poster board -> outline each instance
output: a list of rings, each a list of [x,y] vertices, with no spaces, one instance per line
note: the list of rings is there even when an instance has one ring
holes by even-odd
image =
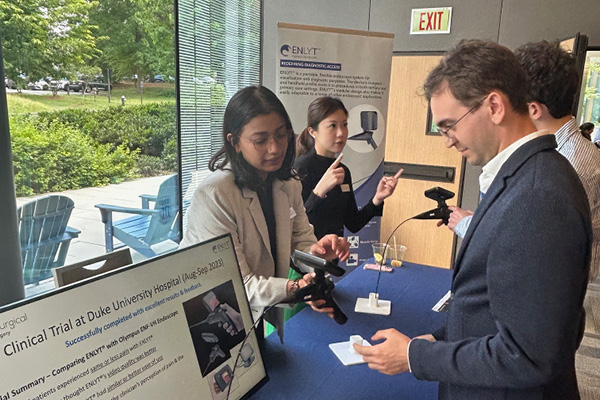
[[[343,151],[344,157],[342,161],[350,170],[355,197],[359,209],[375,196],[377,186],[383,175],[383,165],[385,150],[388,102],[394,34],[386,33],[284,23],[279,22],[277,40],[277,82],[276,93],[286,107],[296,133],[302,132],[307,123],[307,110],[310,103],[319,97],[328,96],[339,98],[348,110],[348,140]],[[346,229],[344,233],[350,243],[350,257],[342,266],[355,267],[373,256],[371,244],[380,241],[380,218],[374,217],[360,232],[352,233]]]
[[[226,235],[62,288],[46,295],[16,303],[0,309],[0,399],[48,400],[59,399],[225,399],[231,383],[230,399],[241,399],[267,379],[254,331],[241,350],[243,339],[253,323],[231,238]],[[242,353],[235,371],[235,379],[231,379],[237,355]]]

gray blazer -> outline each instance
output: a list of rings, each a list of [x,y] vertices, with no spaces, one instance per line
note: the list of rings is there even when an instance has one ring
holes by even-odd
[[[317,241],[307,217],[301,195],[301,182],[294,179],[286,181],[275,180],[273,184],[273,205],[276,222],[277,242],[277,261],[272,258],[267,226],[257,193],[247,188],[241,190],[236,186],[232,172],[219,170],[210,174],[198,187],[193,197],[188,213],[187,229],[179,247],[188,246],[227,233],[231,233],[246,291],[255,320],[266,306],[276,303],[286,297],[286,287],[291,253],[295,248],[306,252]]]
[[[438,341],[413,340],[410,345],[409,358],[413,374],[419,379],[440,381],[440,399],[545,399],[579,399],[574,363],[575,355],[583,330],[584,314],[582,305],[587,283],[592,235],[588,202],[582,185],[569,162],[554,150],[556,143],[554,136],[547,135],[532,140],[519,148],[503,165],[473,217],[457,260],[452,287],[453,294],[443,335],[437,335]]]

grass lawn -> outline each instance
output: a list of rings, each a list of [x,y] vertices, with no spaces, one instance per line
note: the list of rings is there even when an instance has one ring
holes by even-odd
[[[138,105],[142,103],[169,102],[175,102],[175,85],[166,83],[145,83],[144,87],[143,98],[136,90],[133,83],[120,83],[114,85],[111,95],[111,103],[108,102],[108,92],[101,90],[95,100],[92,93],[85,94],[73,92],[68,96],[63,91],[59,96],[45,95],[38,95],[18,93],[7,93],[8,110],[9,114],[14,114],[31,113],[43,111],[52,111],[75,108],[98,109],[114,106],[121,106],[121,96],[125,96],[127,100],[125,105]]]

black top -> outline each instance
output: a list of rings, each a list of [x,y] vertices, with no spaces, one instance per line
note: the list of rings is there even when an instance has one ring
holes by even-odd
[[[344,168],[345,174],[343,184],[335,187],[327,193],[325,198],[321,198],[312,193],[315,187],[326,171],[335,160],[331,158],[318,155],[314,150],[297,158],[294,166],[302,180],[302,195],[309,220],[314,227],[315,235],[319,239],[328,234],[333,233],[343,237],[343,226],[352,232],[357,232],[362,228],[375,216],[381,216],[383,211],[383,203],[376,207],[371,200],[359,211],[355,199],[350,171],[343,163],[338,164]]]
[[[257,193],[260,203],[267,225],[272,257],[276,265],[277,263],[277,253],[276,230],[276,223],[273,205],[273,195],[272,180],[271,180],[259,189]]]

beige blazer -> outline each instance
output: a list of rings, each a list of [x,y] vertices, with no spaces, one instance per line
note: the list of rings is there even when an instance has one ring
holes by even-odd
[[[273,205],[276,222],[277,244],[277,261],[272,258],[267,226],[257,193],[247,188],[241,190],[236,186],[232,172],[219,170],[210,174],[199,186],[194,194],[187,215],[187,229],[179,247],[184,247],[227,233],[231,234],[237,255],[241,272],[249,301],[255,320],[266,306],[276,303],[286,297],[286,287],[291,252],[295,249],[306,251],[317,241],[307,217],[301,195],[301,182],[294,179],[286,181],[275,180],[273,184]]]

